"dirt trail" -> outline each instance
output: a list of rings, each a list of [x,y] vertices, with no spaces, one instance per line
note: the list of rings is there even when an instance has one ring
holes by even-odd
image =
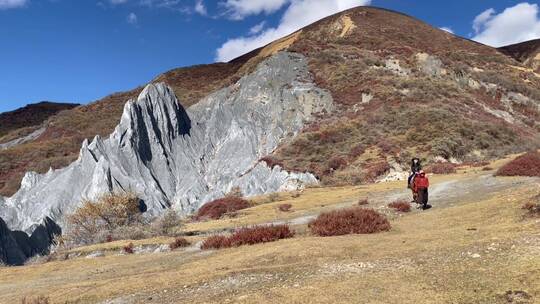
[[[527,185],[540,188],[540,180],[537,178],[521,178],[518,180],[494,177],[492,172],[483,174],[467,176],[457,175],[452,179],[437,183],[433,183],[429,190],[429,203],[435,208],[445,208],[467,202],[489,199],[498,193],[509,190],[516,187]],[[410,201],[412,199],[411,192],[404,184],[404,189],[379,192],[375,192],[369,195],[370,207],[378,209],[384,209],[388,203],[398,200]],[[287,220],[281,220],[265,223],[262,225],[276,225],[280,224],[299,225],[304,225],[316,218],[319,213],[314,213]],[[356,205],[356,200],[335,205],[333,209],[338,209]],[[421,212],[423,211],[413,207],[412,212]]]

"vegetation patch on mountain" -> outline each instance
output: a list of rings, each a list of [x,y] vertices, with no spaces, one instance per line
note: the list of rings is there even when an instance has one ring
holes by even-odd
[[[229,236],[219,235],[210,237],[205,240],[202,246],[202,249],[217,249],[235,247],[246,245],[252,245],[260,243],[265,243],[293,237],[295,233],[291,229],[288,225],[273,225],[269,226],[259,226],[247,228],[241,228]]]
[[[401,200],[397,201],[395,201],[389,204],[388,203],[388,207],[392,208],[400,212],[410,212],[411,210],[411,204],[408,202]]]
[[[218,219],[227,214],[233,213],[240,210],[245,209],[250,207],[250,203],[246,200],[238,196],[232,195],[226,197],[209,202],[200,207],[198,211],[194,217],[197,220],[214,219]]]
[[[525,154],[516,158],[500,168],[496,173],[497,176],[528,176],[532,177],[535,176],[540,177],[540,152],[536,151],[532,151]]]
[[[309,223],[309,227],[312,233],[319,236],[336,236],[350,234],[368,234],[391,230],[391,225],[384,215],[372,209],[366,209],[359,207],[354,207],[352,208],[338,210],[322,213],[313,221]]]

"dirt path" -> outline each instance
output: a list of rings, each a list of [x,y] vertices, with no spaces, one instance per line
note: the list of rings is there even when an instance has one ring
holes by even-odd
[[[540,179],[536,178],[521,178],[518,180],[506,178],[495,178],[492,172],[464,177],[461,175],[457,175],[452,179],[437,183],[432,184],[429,190],[429,203],[435,208],[445,208],[467,202],[488,199],[501,192],[510,191],[514,188],[529,185],[532,187],[540,188]],[[399,200],[411,201],[412,198],[411,191],[404,186],[403,189],[378,192],[374,192],[369,195],[370,207],[377,209],[386,209],[387,203]],[[313,213],[287,220],[281,220],[264,223],[263,225],[276,225],[280,224],[299,225],[305,225],[317,217],[319,213]],[[333,209],[338,209],[356,205],[356,200],[346,202],[335,205]],[[422,212],[422,210],[413,207],[412,212]]]

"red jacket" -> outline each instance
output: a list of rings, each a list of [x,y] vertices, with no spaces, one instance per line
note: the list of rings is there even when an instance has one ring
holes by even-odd
[[[429,181],[425,174],[423,173],[419,174],[418,174],[414,177],[413,186],[413,191],[416,192],[420,189],[427,189],[429,186]]]

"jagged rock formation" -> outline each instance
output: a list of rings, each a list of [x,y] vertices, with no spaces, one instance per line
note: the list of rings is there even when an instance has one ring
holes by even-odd
[[[526,64],[503,55],[500,50],[467,40],[400,13],[371,7],[358,7],[323,19],[273,43],[244,55],[228,63],[218,63],[173,69],[156,77],[152,82],[165,82],[173,89],[181,104],[186,108],[198,102],[213,92],[231,85],[247,73],[252,72],[261,61],[279,51],[285,50],[302,54],[307,57],[309,69],[319,87],[326,89],[332,94],[337,110],[313,123],[294,146],[282,146],[273,156],[288,169],[315,172],[319,178],[338,184],[372,180],[372,172],[357,173],[383,162],[402,164],[413,153],[420,153],[422,158],[433,159],[439,156],[466,161],[489,158],[511,152],[524,151],[540,143],[540,138],[534,138],[538,133],[540,112],[537,107],[540,94],[540,78]],[[129,91],[113,94],[93,103],[58,113],[47,121],[47,130],[37,139],[0,151],[0,195],[12,196],[18,189],[26,171],[46,173],[49,167],[57,169],[68,165],[77,159],[82,140],[99,135],[107,137],[119,123],[125,101],[138,96],[142,86]],[[528,103],[514,102],[508,103],[505,97],[517,93],[529,98]],[[348,164],[331,170],[328,162],[341,156]],[[431,125],[428,136],[415,136],[428,128],[418,130],[417,125]],[[384,149],[379,157],[371,157],[381,145],[395,149]],[[343,130],[348,136],[332,136],[329,141],[327,134],[340,134]],[[357,153],[363,150],[367,151],[365,156]],[[473,137],[468,130],[475,130]]]
[[[97,136],[91,143],[84,141],[78,160],[65,169],[51,170],[45,174],[27,173],[18,192],[1,204],[0,215],[8,224],[10,228],[32,232],[40,221],[48,216],[62,227],[62,216],[74,210],[83,199],[93,199],[108,191],[133,191],[143,199],[148,208],[148,215],[160,214],[164,208],[173,207],[185,214],[194,211],[202,204],[227,192],[236,185],[247,195],[251,195],[297,187],[302,184],[316,182],[315,177],[308,173],[291,173],[283,171],[278,167],[270,168],[258,160],[264,156],[270,154],[282,140],[299,132],[304,125],[311,120],[314,113],[332,110],[332,98],[326,91],[319,89],[311,82],[304,57],[298,54],[278,53],[260,64],[256,71],[240,79],[235,85],[215,92],[187,110],[183,109],[170,88],[163,84],[151,84],[146,87],[137,99],[127,101],[120,124],[107,140]]]
[[[29,258],[36,255],[45,255],[49,253],[49,247],[55,236],[61,234],[61,228],[50,219],[47,216],[42,223],[36,226],[34,231],[29,237],[25,232],[19,231],[11,231],[5,222],[0,217],[0,262],[10,265],[22,265]]]

